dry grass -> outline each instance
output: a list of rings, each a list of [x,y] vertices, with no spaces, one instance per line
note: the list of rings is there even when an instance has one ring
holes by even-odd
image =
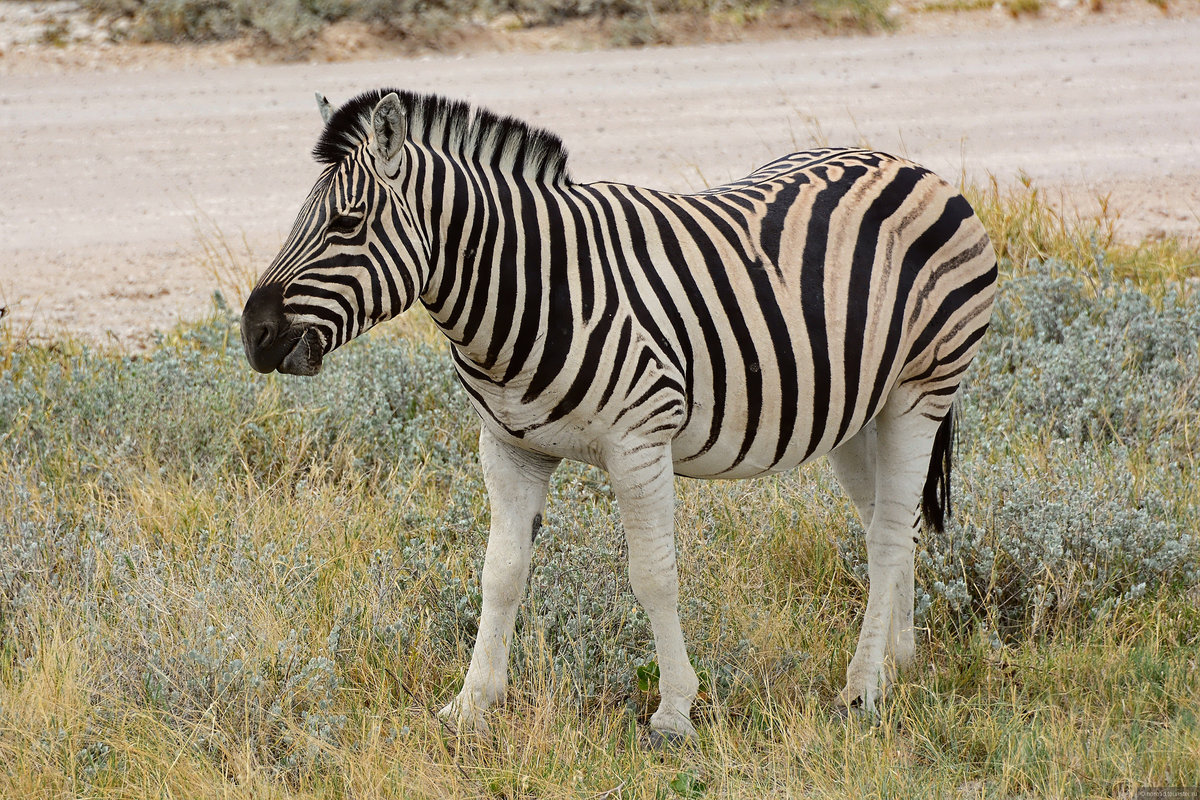
[[[679,482],[679,542],[686,633],[705,682],[696,709],[700,740],[678,751],[647,751],[642,738],[655,687],[637,685],[637,671],[652,661],[648,633],[625,583],[610,491],[594,469],[567,469],[557,478],[516,645],[511,695],[485,739],[452,738],[432,714],[461,682],[471,642],[486,513],[473,447],[474,418],[449,387],[421,393],[437,376],[440,344],[424,316],[411,315],[331,359],[327,385],[248,375],[228,316],[174,332],[148,357],[93,352],[82,345],[24,346],[5,333],[0,395],[0,796],[36,798],[435,798],[1090,797],[1129,796],[1136,786],[1200,785],[1200,625],[1196,589],[1174,584],[1071,624],[1035,626],[1001,642],[983,619],[957,621],[936,603],[928,613],[918,665],[890,696],[878,721],[843,720],[829,710],[857,634],[864,588],[839,549],[853,513],[823,465],[756,483]],[[1025,275],[1035,260],[1057,259],[1094,279],[1097,259],[1152,292],[1197,276],[1197,251],[1175,242],[1117,243],[1108,218],[1070,222],[1048,208],[1035,191],[1006,196],[993,188],[969,192],[994,236],[1008,276]],[[1163,486],[1184,522],[1195,521],[1195,486],[1165,480],[1157,454],[1110,454],[1112,473]],[[338,401],[382,376],[384,362],[399,375],[385,387],[396,418],[363,420],[361,431],[336,414]],[[1030,463],[1053,464],[1054,443],[1002,432],[1006,411],[996,410],[966,449],[1015,450]],[[1110,477],[1096,477],[1100,497],[1117,496]],[[1169,455],[1194,476],[1195,455]],[[169,380],[195,373],[172,400]],[[366,445],[386,435],[392,449],[375,451]]]
[[[964,193],[987,227],[1002,266],[1008,270],[1006,277],[1023,273],[1031,262],[1055,259],[1083,267],[1090,278],[1095,278],[1097,256],[1102,256],[1118,280],[1128,279],[1142,287],[1154,287],[1200,279],[1200,245],[1168,236],[1129,243],[1118,236],[1120,217],[1118,210],[1109,207],[1107,198],[1099,197],[1094,214],[1066,213],[1057,204],[1049,202],[1043,191],[1027,180],[1017,190],[1002,190],[993,179],[989,186],[965,186]]]

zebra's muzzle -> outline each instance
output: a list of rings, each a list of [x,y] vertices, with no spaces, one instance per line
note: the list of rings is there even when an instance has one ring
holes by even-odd
[[[259,287],[248,298],[241,320],[241,332],[244,350],[251,367],[263,374],[277,370],[282,373],[309,376],[317,374],[321,366],[325,344],[317,328],[310,325],[291,325],[284,313],[282,291],[276,287]]]
[[[317,375],[321,368],[324,348],[318,330],[314,327],[307,327],[300,335],[294,344],[277,367],[279,373],[307,376]]]

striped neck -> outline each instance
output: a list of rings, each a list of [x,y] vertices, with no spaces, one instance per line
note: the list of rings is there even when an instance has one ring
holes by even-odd
[[[532,179],[499,165],[467,162],[418,147],[408,195],[425,223],[432,250],[430,276],[420,296],[431,316],[454,345],[461,364],[492,381],[507,383],[529,362],[537,359],[538,332],[543,329],[551,299],[548,288],[554,273],[565,273],[568,254],[558,205],[571,184]]]

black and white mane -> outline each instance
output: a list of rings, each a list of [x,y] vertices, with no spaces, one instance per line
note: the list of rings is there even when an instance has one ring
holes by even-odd
[[[501,116],[463,101],[395,89],[383,88],[362,93],[342,105],[331,117],[313,150],[314,157],[319,163],[334,164],[351,154],[367,140],[371,130],[371,112],[382,98],[393,92],[397,94],[408,118],[408,136],[410,140],[465,159],[510,170],[516,174],[558,184],[571,182],[567,171],[565,146],[557,135],[509,116]]]

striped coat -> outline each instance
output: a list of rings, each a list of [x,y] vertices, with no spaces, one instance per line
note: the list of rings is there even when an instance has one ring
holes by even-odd
[[[455,367],[483,422],[481,457],[493,507],[480,634],[463,690],[445,712],[465,725],[482,726],[483,712],[505,692],[508,645],[532,547],[528,531],[542,510],[550,472],[565,457],[609,470],[629,542],[631,581],[653,624],[662,672],[663,702],[650,724],[658,736],[690,735],[695,680],[678,625],[670,476],[742,478],[783,470],[827,454],[867,526],[871,589],[863,632],[848,671],[842,702],[873,708],[895,666],[912,659],[912,562],[920,508],[929,522],[940,527],[949,490],[951,406],[954,394],[988,324],[997,270],[987,234],[962,195],[927,170],[902,159],[862,149],[823,149],[781,157],[734,183],[695,194],[675,194],[615,183],[576,184],[569,177],[562,143],[546,132],[443,98],[380,90],[357,97],[328,117],[315,154],[326,166],[282,250],[247,302],[242,328],[247,354],[254,368],[313,375],[334,348],[420,301],[451,342]]]

